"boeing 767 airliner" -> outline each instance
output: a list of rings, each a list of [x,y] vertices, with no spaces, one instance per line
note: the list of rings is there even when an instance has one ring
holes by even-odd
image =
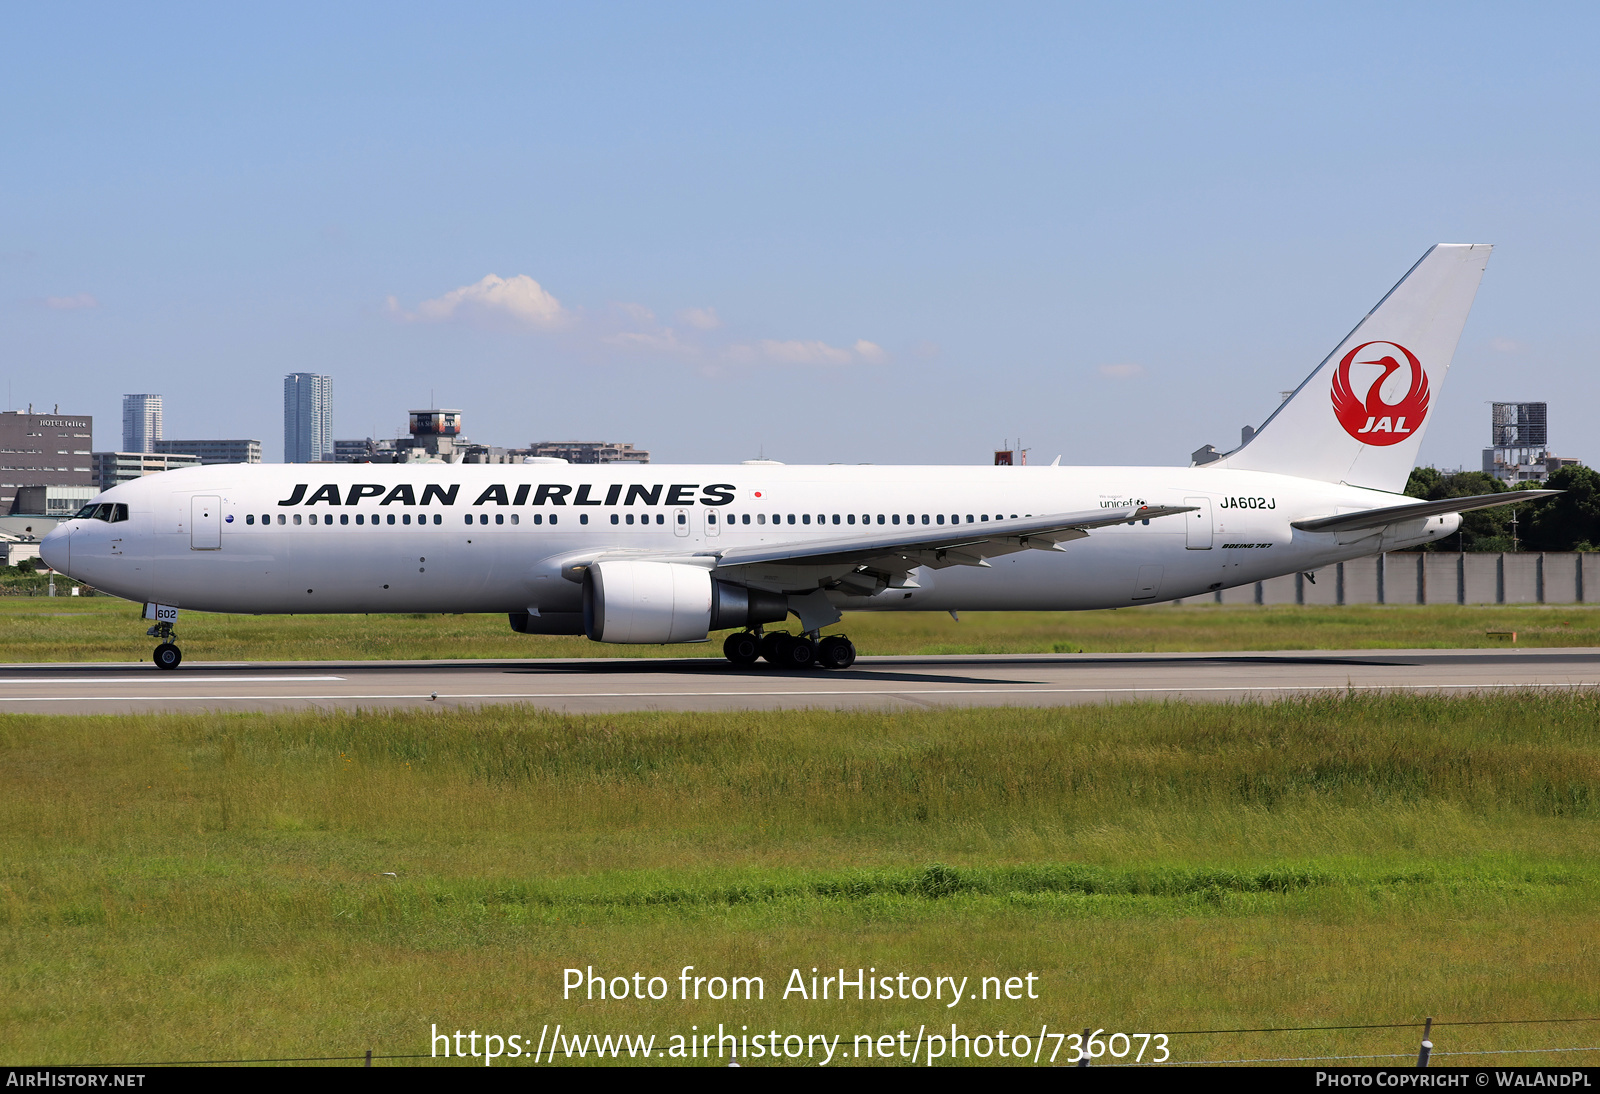
[[[723,651],[736,664],[849,667],[856,651],[844,635],[821,636],[847,611],[1070,610],[1112,608],[1171,600],[1441,539],[1458,528],[1460,512],[1550,493],[1539,491],[1420,502],[1402,493],[1492,248],[1443,243],[1431,248],[1243,446],[1215,461],[1194,467],[932,467],[732,465],[215,465],[165,472],[108,489],[44,538],[42,555],[53,568],[112,594],[145,603],[160,668],[180,665],[174,630],[179,610],[252,613],[504,612],[517,632],[625,643],[695,643],[730,628]],[[764,630],[792,615],[798,632]]]

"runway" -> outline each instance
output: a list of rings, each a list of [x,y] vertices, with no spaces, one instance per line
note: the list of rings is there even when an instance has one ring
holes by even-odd
[[[864,657],[846,671],[741,669],[711,658],[277,663],[186,663],[175,672],[161,672],[148,663],[16,664],[0,668],[0,712],[78,714],[186,710],[256,710],[472,706],[518,702],[576,714],[636,710],[834,709],[1006,705],[1048,706],[1169,699],[1212,701],[1268,700],[1317,692],[1354,690],[1456,694],[1524,689],[1568,689],[1600,686],[1600,649],[1299,651],[1201,654],[1121,654]]]

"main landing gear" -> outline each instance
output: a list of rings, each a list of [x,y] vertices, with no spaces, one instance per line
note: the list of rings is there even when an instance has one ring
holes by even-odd
[[[829,669],[848,669],[856,659],[855,646],[845,635],[834,635],[819,639],[815,633],[794,635],[784,632],[759,633],[755,630],[731,633],[724,641],[724,654],[730,662],[741,667],[753,665],[761,657],[776,667],[802,669],[817,666]]]
[[[163,621],[148,629],[147,636],[161,638],[161,643],[154,649],[153,660],[158,668],[164,670],[175,670],[182,661],[181,651],[174,641],[176,637],[172,623]]]

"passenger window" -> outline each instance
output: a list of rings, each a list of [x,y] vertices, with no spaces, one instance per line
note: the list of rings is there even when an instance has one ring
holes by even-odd
[[[686,514],[680,513],[676,517],[676,523],[679,525],[683,525],[687,523]]]
[[[582,525],[587,525],[589,518],[587,513],[579,515],[580,523]],[[555,518],[552,516],[552,523],[554,523]]]
[[[481,525],[488,525],[488,514],[479,514],[479,518],[478,523]]]
[[[711,525],[717,524],[717,515],[715,511],[713,511],[707,514],[707,523]]]
[[[519,515],[514,513],[513,513],[510,518],[513,525],[519,524]]]
[[[340,514],[340,525],[347,525],[351,522],[348,514]]]
[[[968,514],[966,518],[966,522],[970,524],[975,522],[974,515]]]
[[[532,520],[535,525],[540,525],[543,523],[542,518],[542,514],[537,514],[537,513],[533,515]]]
[[[841,524],[841,517],[837,514],[832,515],[832,523],[836,525]]]
[[[396,523],[396,519],[395,514],[391,513],[387,514],[387,518],[386,523],[391,526]]]
[[[610,520],[611,524],[615,525],[619,524],[619,515],[614,513],[610,515]],[[630,522],[631,524],[631,517]]]
[[[665,521],[664,518],[664,514],[657,514],[655,522],[658,525],[664,525]]]
[[[498,525],[504,525],[504,514],[497,513],[495,516],[495,523]]]
[[[988,522],[990,518],[986,513],[981,516],[981,522]]]
[[[759,525],[765,525],[766,521],[766,514],[756,514],[756,523]]]
[[[802,514],[802,524],[807,525],[811,525],[811,514]]]
[[[741,518],[741,523],[748,526],[751,522],[751,518],[749,514],[743,514]]]
[[[293,523],[296,525],[300,525],[302,522],[302,518],[300,514],[295,514],[293,518]]]
[[[407,513],[402,515],[402,525],[410,525],[412,522],[411,514]]]
[[[465,515],[465,523],[468,525],[472,525],[474,522],[474,517],[470,514]]]
[[[922,514],[921,521],[923,525],[927,525],[931,522],[928,514]]]
[[[255,514],[247,514],[245,522],[248,525],[255,525]]]
[[[277,522],[280,526],[286,524],[286,518],[284,514],[280,513],[277,516]]]
[[[850,525],[856,525],[856,515],[852,513],[847,515],[847,523]]]
[[[626,524],[631,525],[635,524],[635,515],[630,513],[626,517]],[[613,523],[617,522],[615,516],[613,516]]]
[[[549,523],[552,525],[556,525],[558,522],[558,515],[552,513]]]
[[[790,525],[794,525],[796,522],[796,518],[794,514],[787,514],[787,523]]]
[[[895,525],[899,525],[901,522],[901,516],[897,513],[892,515],[892,523]]]
[[[881,525],[885,524],[885,516],[882,514],[878,514],[877,519],[877,523]],[[898,523],[898,519],[897,517],[895,523]]]
[[[438,514],[433,514],[433,524],[438,525],[442,524],[442,515]],[[516,523],[515,517],[512,523]]]
[[[945,516],[942,514],[938,514],[935,522],[939,525],[943,525],[945,522]],[[926,523],[926,516],[924,520]]]
[[[355,519],[355,523],[358,525],[364,525],[364,518],[363,514],[357,513]]]

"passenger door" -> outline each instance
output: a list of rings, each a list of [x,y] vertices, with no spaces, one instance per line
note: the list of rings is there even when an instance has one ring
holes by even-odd
[[[197,496],[191,499],[191,550],[220,550],[221,513],[220,498],[215,496]]]
[[[1186,548],[1190,550],[1210,550],[1213,545],[1213,531],[1211,499],[1204,497],[1186,497],[1183,505],[1196,507],[1195,511],[1185,514],[1186,528]]]
[[[722,517],[718,510],[713,508],[704,509],[704,531],[706,536],[713,537],[720,535]]]
[[[689,517],[688,510],[684,508],[678,508],[673,511],[672,519],[674,534],[679,537],[686,537],[690,535]]]

